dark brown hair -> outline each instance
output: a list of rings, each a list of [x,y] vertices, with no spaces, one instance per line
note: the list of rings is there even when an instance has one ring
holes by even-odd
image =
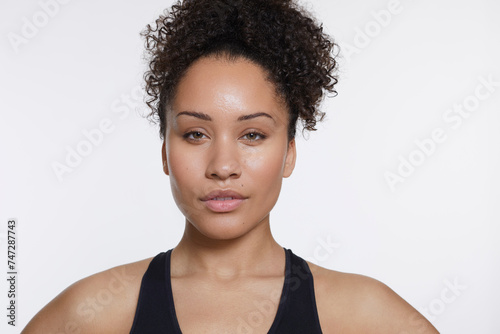
[[[317,109],[325,91],[336,94],[334,86],[338,82],[335,73],[337,63],[332,53],[336,45],[323,31],[322,25],[317,24],[311,16],[291,0],[184,0],[176,3],[155,21],[155,28],[148,24],[141,34],[145,38],[146,58],[150,66],[144,76],[148,98],[146,102],[152,111],[147,118],[160,125],[160,138],[164,138],[166,123],[165,113],[174,96],[177,85],[191,64],[201,57],[212,55],[225,55],[232,59],[243,57],[261,66],[267,71],[270,81],[276,85],[277,91],[286,103],[290,113],[288,133],[289,140],[295,137],[297,119],[301,119],[305,130],[315,130],[316,122],[322,120],[325,114]]]

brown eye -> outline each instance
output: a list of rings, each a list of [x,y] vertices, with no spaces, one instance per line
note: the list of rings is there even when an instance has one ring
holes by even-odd
[[[196,131],[190,131],[192,132],[185,133],[183,136],[185,139],[193,141],[199,141],[205,138],[205,136],[202,132]]]
[[[261,140],[266,138],[265,135],[262,134],[257,132],[251,132],[244,135],[244,138],[250,141],[254,141]]]

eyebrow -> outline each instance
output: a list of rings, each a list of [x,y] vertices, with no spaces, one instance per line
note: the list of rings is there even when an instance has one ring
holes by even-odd
[[[274,118],[270,115],[266,113],[262,112],[260,112],[256,113],[247,115],[240,116],[238,119],[238,121],[242,121],[256,118],[262,116],[267,117],[274,121],[275,122]]]
[[[181,111],[183,112],[179,112],[176,116],[176,118],[182,115],[185,115],[195,117],[204,120],[208,121],[212,121],[212,118],[208,115],[204,113],[189,111]]]
[[[182,111],[177,114],[176,117],[178,117],[182,115],[190,116],[201,119],[201,120],[212,121],[212,118],[208,115],[204,113],[191,111]],[[262,112],[259,112],[251,114],[239,116],[237,120],[239,121],[243,121],[252,119],[263,116],[269,118],[275,122],[274,118],[270,115],[266,113]]]

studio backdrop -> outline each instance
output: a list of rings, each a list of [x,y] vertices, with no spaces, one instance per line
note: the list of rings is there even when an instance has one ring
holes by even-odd
[[[499,137],[500,115],[500,2],[489,0],[313,0],[299,2],[323,22],[323,28],[340,46],[338,96],[325,98],[321,106],[327,117],[306,139],[299,128],[297,165],[291,177],[283,181],[282,195],[271,214],[271,229],[277,241],[303,258],[330,269],[370,276],[382,281],[425,315],[441,333],[500,333],[500,246]],[[82,278],[112,267],[146,258],[176,246],[182,234],[185,222],[171,197],[169,179],[162,171],[161,144],[157,128],[141,116],[149,113],[143,101],[144,42],[139,33],[174,3],[170,0],[130,1],[29,0],[0,2],[0,267],[4,278],[0,284],[1,333],[18,333],[38,311],[69,285]],[[105,308],[104,296],[95,305]]]

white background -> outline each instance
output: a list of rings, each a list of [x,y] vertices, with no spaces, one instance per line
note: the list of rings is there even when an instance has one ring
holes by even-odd
[[[471,100],[482,76],[500,82],[500,20],[500,3],[493,0],[403,0],[394,8],[386,0],[315,0],[307,4],[342,48],[339,95],[323,103],[328,119],[306,140],[298,138],[298,162],[292,178],[285,180],[281,197],[272,215],[272,230],[278,242],[298,254],[328,268],[367,275],[383,281],[417,309],[427,308],[430,321],[443,333],[500,333],[500,293],[499,210],[499,161],[500,89],[499,85],[455,128],[442,118],[452,106]],[[149,257],[174,247],[181,237],[184,222],[170,195],[169,181],[161,169],[161,143],[156,129],[138,115],[146,110],[136,94],[126,105],[127,98],[141,85],[145,64],[142,58],[143,42],[138,33],[173,2],[169,1],[72,1],[60,5],[55,14],[44,23],[41,2],[2,0],[0,7],[0,61],[1,65],[0,94],[0,232],[1,238],[0,266],[5,273],[7,218],[18,218],[18,328],[6,326],[7,284],[3,278],[0,285],[1,333],[19,333],[33,315],[67,286],[81,278],[111,267]],[[64,164],[68,152],[86,140],[82,131],[96,129],[106,117],[114,127],[81,163],[59,181],[52,167],[55,162]],[[392,191],[385,179],[385,172],[397,173],[401,158],[418,157],[416,140],[428,139],[435,128],[441,128],[447,138]],[[35,19],[39,31],[16,47],[9,41],[13,33],[22,36],[23,26]],[[383,24],[376,22],[377,12],[396,8]],[[328,238],[337,245],[328,254],[321,246]],[[447,291],[446,281],[463,286],[458,292]]]

